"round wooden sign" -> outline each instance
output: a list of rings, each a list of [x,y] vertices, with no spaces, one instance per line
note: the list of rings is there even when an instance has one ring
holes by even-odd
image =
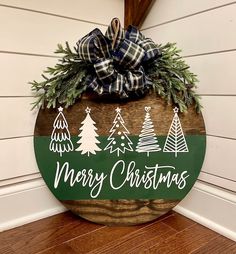
[[[111,225],[133,225],[150,221],[168,212],[184,198],[190,190],[198,177],[205,155],[206,140],[204,123],[202,115],[196,113],[194,108],[190,108],[187,113],[180,113],[176,107],[166,105],[165,101],[151,94],[140,99],[126,102],[116,101],[110,101],[100,98],[83,97],[78,103],[67,109],[60,107],[56,109],[40,109],[35,126],[34,141],[35,154],[39,169],[47,185],[58,200],[74,213],[88,220],[99,223]]]

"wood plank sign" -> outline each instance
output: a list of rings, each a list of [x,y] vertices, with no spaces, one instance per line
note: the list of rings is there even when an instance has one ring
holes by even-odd
[[[93,98],[86,96],[69,108],[60,107],[53,109],[40,109],[36,123],[34,137],[34,146],[37,163],[41,173],[47,185],[56,198],[74,213],[94,222],[112,225],[130,225],[142,223],[155,219],[167,212],[186,196],[194,184],[198,176],[204,160],[206,145],[205,127],[202,115],[192,107],[185,113],[180,113],[178,108],[172,104],[168,105],[155,94],[151,93],[137,100],[122,101],[118,100],[105,100],[99,97]]]
[[[205,129],[199,97],[195,91],[197,79],[195,74],[191,73],[175,44],[157,45],[151,38],[147,38],[134,26],[129,26],[124,31],[118,19],[114,17],[104,35],[97,27],[78,41],[73,51],[67,42],[65,47],[59,44],[55,53],[63,55],[54,67],[48,67],[43,76],[44,82],[31,81],[32,89],[36,94],[35,106],[42,105],[37,118],[34,136],[34,147],[38,167],[47,185],[56,198],[75,214],[95,222],[110,225],[131,225],[143,223],[154,219],[166,213],[185,197],[195,183],[204,160],[206,144]]]

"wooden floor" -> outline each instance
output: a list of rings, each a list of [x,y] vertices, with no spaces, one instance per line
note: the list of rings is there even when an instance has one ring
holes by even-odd
[[[158,253],[163,254],[167,253],[182,254],[188,253],[199,254],[232,254],[236,253],[236,243],[176,213],[172,212],[157,220],[151,223],[129,227],[108,227],[88,222],[75,216],[68,212],[22,226],[8,231],[0,233],[0,254],[18,253],[27,254],[39,253],[44,254],[61,253],[65,254],[84,253],[107,253],[111,254],[140,253]]]

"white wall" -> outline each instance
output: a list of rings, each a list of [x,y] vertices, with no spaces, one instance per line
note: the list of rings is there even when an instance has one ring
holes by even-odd
[[[192,71],[197,74],[200,81],[198,86],[198,93],[202,96],[203,112],[205,120],[207,136],[207,148],[205,161],[198,182],[195,187],[183,202],[178,206],[176,210],[220,232],[233,239],[236,239],[236,225],[235,221],[236,207],[236,99],[236,73],[235,69],[236,51],[236,2],[231,0],[167,0],[156,0],[154,5],[144,23],[142,27],[143,32],[146,36],[154,39],[157,43],[176,42],[178,47],[183,50],[182,54],[190,66]]]
[[[18,225],[62,211],[63,207],[56,201],[43,182],[38,171],[34,156],[32,141],[34,125],[37,111],[30,111],[30,104],[33,98],[28,82],[34,79],[39,80],[42,70],[56,62],[53,52],[57,44],[67,41],[73,46],[78,39],[97,26],[104,31],[112,18],[116,16],[123,20],[123,0],[91,0],[87,1],[77,0],[53,0],[49,1],[43,0],[0,0],[0,21],[1,25],[0,56],[1,73],[0,78],[0,202],[0,230],[6,229]],[[156,0],[154,5],[143,26],[143,32],[159,43],[164,43],[168,41],[177,42],[178,47],[183,49],[183,54],[194,72],[198,74],[200,80],[198,92],[202,95],[207,132],[207,150],[206,159],[199,179],[201,180],[176,210],[236,240],[236,226],[234,214],[236,214],[236,198],[232,191],[236,191],[236,139],[236,84],[235,60],[236,54],[236,4],[231,0]]]
[[[0,83],[0,200],[1,207],[0,212],[0,230],[8,228],[62,211],[63,207],[59,204],[47,189],[39,174],[34,155],[33,146],[33,133],[37,111],[30,111],[30,103],[34,100],[29,81],[40,80],[41,73],[48,66],[52,66],[57,60],[53,52],[59,43],[69,42],[72,47],[78,40],[96,27],[104,31],[113,17],[118,17],[123,23],[123,0],[91,0],[87,1],[79,0],[40,0],[0,0],[0,22],[1,26],[0,53],[0,64],[1,68]]]

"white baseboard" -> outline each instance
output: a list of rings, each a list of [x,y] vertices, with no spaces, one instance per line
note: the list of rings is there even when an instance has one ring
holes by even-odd
[[[197,181],[193,188],[186,198],[179,203],[179,205],[174,208],[175,211],[215,231],[224,236],[236,241],[236,194],[228,191],[206,183]]]
[[[23,225],[28,223],[60,213],[66,210],[53,196],[48,189],[42,179],[36,179],[31,181],[26,182],[2,187],[0,189],[0,228],[0,232]]]
[[[0,187],[0,202],[1,206],[0,213],[0,232],[6,230],[28,223],[60,213],[66,210],[53,196],[48,189],[42,179],[34,179],[34,180],[23,183]],[[225,190],[202,182],[197,182],[191,191],[187,196],[174,210],[179,213],[225,236],[235,241],[236,241],[236,222],[235,218],[236,214],[236,195]]]

